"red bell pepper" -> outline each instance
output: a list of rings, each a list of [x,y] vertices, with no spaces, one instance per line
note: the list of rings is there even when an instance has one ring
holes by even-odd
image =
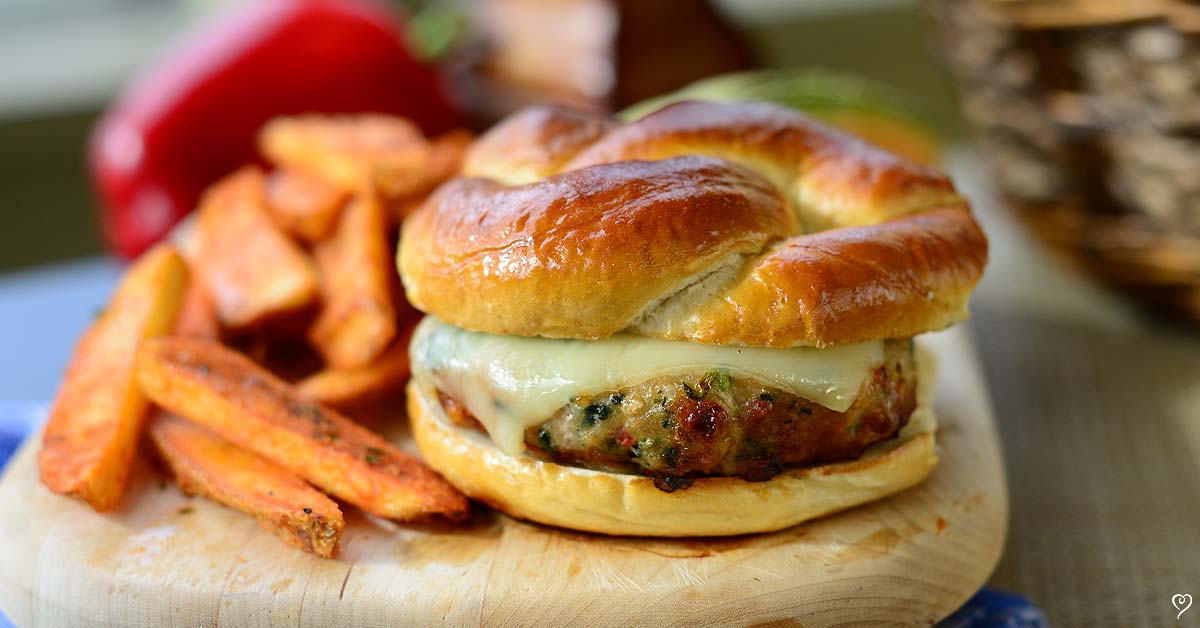
[[[453,128],[458,118],[442,92],[434,75],[410,57],[401,39],[399,21],[381,6],[357,0],[257,0],[209,23],[172,54],[165,57],[126,89],[93,131],[90,148],[91,175],[102,204],[101,223],[115,251],[131,258],[161,237],[194,207],[200,194],[211,182],[256,158],[255,135],[260,126],[273,116],[306,112],[373,112],[397,114],[414,120],[429,135]]]

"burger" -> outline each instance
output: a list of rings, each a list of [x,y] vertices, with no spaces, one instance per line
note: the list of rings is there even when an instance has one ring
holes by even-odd
[[[414,437],[426,461],[463,492],[512,516],[573,529],[611,534],[663,536],[730,535],[775,530],[901,491],[922,481],[936,465],[931,362],[912,337],[964,320],[968,298],[986,265],[987,239],[948,179],[787,109],[769,104],[690,101],[670,105],[629,123],[564,108],[538,107],[516,113],[479,139],[468,154],[461,175],[440,187],[404,226],[397,261],[408,299],[428,315],[415,331],[410,350],[413,373],[407,403]]]

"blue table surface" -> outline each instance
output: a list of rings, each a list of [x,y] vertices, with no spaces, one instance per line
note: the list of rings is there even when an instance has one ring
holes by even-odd
[[[52,398],[77,338],[104,304],[120,273],[120,265],[112,258],[94,258],[0,276],[0,347],[4,347],[0,385],[0,470],[21,441],[44,417],[47,400]],[[938,624],[944,628],[1039,628],[1047,625],[1043,614],[1021,596],[983,588],[959,610]],[[11,624],[0,611],[0,628],[11,628]]]
[[[52,398],[63,369],[66,365],[76,340],[105,302],[120,273],[120,264],[109,258],[93,258],[81,261],[42,267],[32,270],[0,275],[0,347],[4,348],[0,362],[0,400],[17,401],[42,401]]]

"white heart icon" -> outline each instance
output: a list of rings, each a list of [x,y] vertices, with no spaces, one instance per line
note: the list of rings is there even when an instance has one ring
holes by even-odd
[[[1177,615],[1177,621],[1182,615],[1182,614],[1188,610],[1192,604],[1192,595],[1188,594],[1176,594],[1172,596],[1171,601],[1173,605],[1179,612]]]

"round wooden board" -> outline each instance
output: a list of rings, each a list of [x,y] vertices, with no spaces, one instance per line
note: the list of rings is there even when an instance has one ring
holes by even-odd
[[[659,540],[594,536],[525,523],[479,508],[469,527],[402,526],[349,511],[340,558],[326,561],[289,548],[241,514],[200,499],[187,499],[148,463],[141,462],[121,511],[99,516],[80,503],[50,493],[37,481],[36,444],[26,443],[0,481],[0,606],[20,627],[126,626],[130,627],[303,626],[689,626],[718,624],[756,626],[929,625],[952,611],[985,582],[999,558],[1007,526],[1007,495],[997,438],[979,368],[964,329],[926,337],[940,362],[937,395],[939,468],[921,485],[891,498],[778,533],[727,539]]]

